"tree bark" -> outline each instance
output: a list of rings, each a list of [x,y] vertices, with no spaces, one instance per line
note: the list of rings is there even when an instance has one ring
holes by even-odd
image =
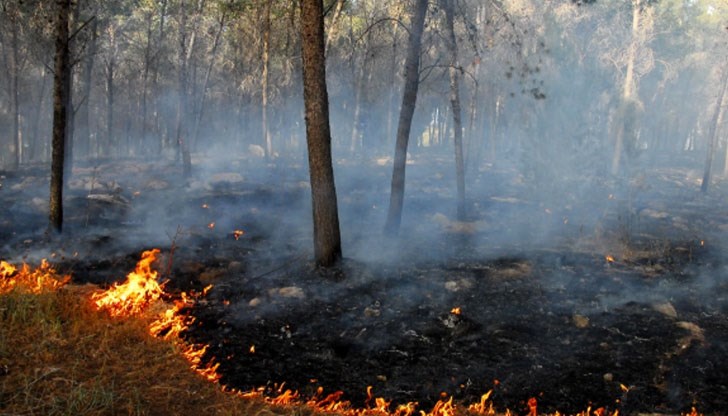
[[[400,229],[403,206],[405,186],[405,176],[406,158],[412,119],[414,114],[419,84],[419,72],[421,41],[425,18],[428,4],[428,0],[415,0],[411,23],[408,50],[405,63],[405,83],[398,125],[394,159],[389,208],[385,228],[385,233],[391,235],[397,235]]]
[[[65,148],[67,135],[67,121],[69,110],[68,106],[70,94],[69,86],[70,70],[69,29],[69,14],[72,0],[57,0],[58,12],[55,47],[54,103],[52,149],[49,214],[50,220],[50,230],[61,233],[63,223],[63,206],[62,202],[64,183]]]
[[[450,65],[449,69],[450,85],[450,99],[453,116],[454,145],[457,195],[457,219],[462,221],[466,218],[465,193],[465,170],[463,154],[462,122],[461,115],[462,114],[460,97],[459,84],[461,73],[461,69],[459,65],[457,53],[457,43],[454,28],[454,11],[453,0],[443,0],[443,7],[445,14],[446,37],[448,46],[450,50]]]
[[[320,267],[331,267],[342,257],[337,202],[331,153],[331,139],[329,119],[328,96],[326,84],[324,33],[324,21],[322,0],[301,0],[302,71],[303,77],[306,131],[308,147],[308,156],[312,198],[314,246],[315,263]]]
[[[721,90],[717,98],[714,111],[709,128],[708,137],[707,135],[709,141],[703,178],[701,185],[701,190],[703,193],[707,192],[710,184],[712,172],[712,164],[718,139],[718,127],[721,123],[723,112],[723,104],[724,98],[728,89],[728,65],[724,65],[723,69],[723,73],[721,81]]]

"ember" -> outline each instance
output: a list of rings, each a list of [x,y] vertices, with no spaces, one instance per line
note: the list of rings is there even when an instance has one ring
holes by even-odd
[[[119,317],[139,314],[163,293],[162,286],[157,281],[157,272],[151,269],[151,264],[156,260],[159,253],[159,248],[142,252],[142,258],[138,263],[135,270],[127,275],[127,280],[122,284],[115,284],[111,289],[93,294],[92,298],[98,309],[107,309],[111,316]]]
[[[239,238],[243,236],[246,233],[242,230],[234,230],[233,233],[233,238],[234,236],[235,240],[239,240]]]

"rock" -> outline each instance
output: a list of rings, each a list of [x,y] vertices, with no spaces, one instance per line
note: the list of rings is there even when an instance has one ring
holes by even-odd
[[[234,172],[228,172],[226,173],[218,173],[211,176],[208,182],[212,186],[223,184],[235,184],[243,182],[245,180],[241,174]]]
[[[259,145],[252,144],[248,146],[248,152],[251,156],[261,158],[265,157],[265,150],[263,147]]]
[[[662,314],[672,318],[677,318],[678,314],[676,310],[673,305],[669,302],[663,302],[665,303],[653,304],[652,309]]]
[[[288,298],[292,298],[305,299],[305,294],[303,290],[299,287],[293,286],[288,286],[290,287],[274,288],[268,291],[269,296],[278,296]]]
[[[589,317],[578,314],[574,314],[572,317],[572,320],[574,324],[577,328],[585,328],[589,326],[590,322]]]

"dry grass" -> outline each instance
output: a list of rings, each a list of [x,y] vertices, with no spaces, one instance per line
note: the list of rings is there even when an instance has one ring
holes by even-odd
[[[242,399],[222,392],[218,385],[208,382],[193,372],[172,343],[149,336],[147,328],[150,318],[116,319],[96,310],[89,299],[91,288],[68,286],[60,290],[35,294],[15,290],[0,296],[0,415],[252,415],[284,415],[311,413],[305,409],[273,408],[259,401]]]

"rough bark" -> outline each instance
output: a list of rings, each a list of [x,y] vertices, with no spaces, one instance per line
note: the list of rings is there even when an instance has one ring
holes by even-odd
[[[301,0],[301,30],[302,66],[304,93],[306,130],[308,149],[308,156],[312,198],[315,263],[320,267],[328,267],[334,265],[342,256],[337,203],[331,152],[331,138],[329,120],[328,95],[326,84],[323,7],[322,0]]]
[[[721,123],[723,112],[723,104],[724,98],[728,89],[728,65],[725,65],[723,69],[723,73],[721,81],[721,90],[716,100],[714,112],[711,121],[707,137],[709,141],[703,178],[701,185],[701,191],[705,193],[708,189],[710,184],[712,173],[712,164],[718,139],[718,127]]]
[[[397,235],[400,229],[404,198],[406,157],[412,120],[414,113],[419,83],[419,74],[421,41],[428,0],[415,0],[409,33],[409,44],[405,64],[404,89],[398,124],[390,197],[390,201],[385,228],[385,233],[391,235]]]
[[[450,100],[453,117],[454,144],[457,194],[457,219],[461,221],[465,219],[466,215],[465,204],[465,170],[463,154],[462,120],[461,115],[462,113],[459,86],[461,71],[458,60],[457,51],[457,43],[454,28],[454,11],[453,0],[442,0],[445,16],[445,22],[447,43],[450,50],[450,65],[449,69],[450,87]]]
[[[64,183],[64,175],[65,149],[67,134],[67,120],[69,113],[68,107],[70,92],[68,88],[70,75],[69,26],[69,14],[72,0],[57,0],[58,10],[55,47],[54,104],[52,148],[49,213],[50,225],[50,230],[60,233],[62,229],[63,219],[63,207],[62,202]]]

